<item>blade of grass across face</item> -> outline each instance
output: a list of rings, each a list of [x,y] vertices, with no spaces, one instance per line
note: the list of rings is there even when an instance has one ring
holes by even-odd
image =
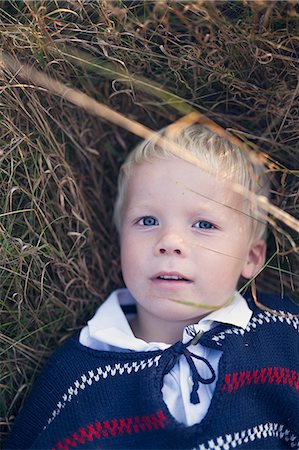
[[[208,304],[194,302],[189,300],[180,300],[173,298],[167,298],[167,300],[180,304],[192,307],[203,309],[208,311],[217,310],[230,304],[234,297],[234,295],[231,295],[224,303],[217,305],[213,306]],[[160,297],[163,298],[165,297]]]
[[[136,121],[129,119],[122,114],[88,96],[80,91],[69,87],[57,80],[51,78],[43,72],[39,71],[32,66],[24,65],[3,52],[0,58],[8,68],[16,73],[16,75],[41,87],[45,88],[49,91],[92,113],[125,129],[144,139],[158,138],[162,144],[170,145],[173,151],[179,156],[183,153],[186,160],[186,151],[169,139],[162,137],[154,131]],[[242,195],[250,201],[256,202],[263,210],[271,213],[274,217],[283,222],[288,226],[299,233],[299,221],[293,216],[270,203],[266,197],[254,194],[235,182],[232,186],[232,190]],[[194,112],[181,119],[184,123],[201,122],[201,113]],[[202,169],[209,172],[209,167],[194,157],[188,156],[188,160]],[[226,133],[221,127],[212,121],[215,126]]]
[[[180,124],[190,125],[197,122],[219,135],[225,138],[242,149],[243,151],[250,152],[250,150],[258,151],[258,147],[254,143],[244,139],[242,140],[230,133],[208,117],[197,110],[202,108],[197,104],[195,108],[186,100],[170,91],[163,88],[156,82],[147,79],[139,75],[131,74],[120,63],[118,67],[114,64],[104,61],[98,57],[93,57],[86,52],[68,47],[63,49],[59,48],[52,49],[56,55],[58,53],[65,58],[68,59],[78,66],[83,67],[87,70],[98,74],[107,79],[116,80],[129,86],[134,86],[135,89],[148,94],[159,99],[172,108],[185,116],[177,121],[176,124]],[[290,173],[288,168],[271,157],[266,153],[259,151],[258,156],[262,162],[271,165],[271,170],[280,171]],[[299,175],[299,171],[291,171],[295,175]]]
[[[231,295],[222,305],[213,306],[206,304],[202,304],[198,303],[188,300],[178,300],[174,298],[167,298],[168,300],[185,305],[196,307],[207,310],[216,310],[228,305],[233,299],[235,295]],[[255,276],[248,280],[238,291],[241,294],[255,279],[274,258],[276,256],[277,252],[275,252],[255,275]]]

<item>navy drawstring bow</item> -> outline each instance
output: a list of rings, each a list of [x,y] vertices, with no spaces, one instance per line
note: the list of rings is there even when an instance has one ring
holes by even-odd
[[[178,342],[167,350],[166,349],[166,353],[169,353],[170,358],[168,362],[164,371],[164,375],[170,372],[181,356],[185,357],[190,368],[192,376],[193,386],[190,396],[190,403],[195,404],[201,403],[198,394],[199,383],[206,384],[210,384],[214,382],[216,378],[216,375],[214,369],[206,358],[199,356],[189,351],[187,348],[190,344],[190,342],[186,343]],[[211,373],[211,378],[203,378],[198,372],[194,363],[193,358],[203,361],[207,366]]]

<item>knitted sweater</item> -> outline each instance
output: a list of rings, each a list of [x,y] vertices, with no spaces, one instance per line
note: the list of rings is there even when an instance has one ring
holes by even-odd
[[[221,324],[203,335],[200,341],[202,345],[222,351],[216,388],[207,414],[200,423],[188,427],[177,422],[170,414],[162,398],[161,390],[163,379],[179,358],[184,357],[192,361],[192,345],[179,342],[164,351],[136,352],[109,352],[93,350],[81,345],[76,335],[56,351],[47,363],[24,406],[5,445],[5,449],[37,449],[68,450],[73,448],[92,449],[168,449],[227,450],[235,448],[254,449],[274,449],[299,448],[299,317],[287,317],[288,312],[298,315],[299,307],[279,298],[258,296],[260,300],[279,312],[280,316],[258,309],[250,302],[253,315],[245,331],[240,328]]]

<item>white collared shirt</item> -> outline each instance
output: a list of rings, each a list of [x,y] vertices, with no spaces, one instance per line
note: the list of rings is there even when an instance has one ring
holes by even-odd
[[[125,315],[120,306],[137,304],[127,289],[117,289],[108,298],[99,308],[94,316],[81,331],[79,341],[82,345],[96,350],[113,351],[144,351],[165,350],[171,345],[160,342],[147,342],[134,336],[128,321],[135,315]],[[163,399],[172,415],[177,421],[189,426],[201,422],[209,408],[217,380],[218,366],[222,351],[206,348],[199,343],[192,347],[192,353],[207,359],[216,373],[216,380],[210,384],[200,384],[198,391],[200,403],[194,405],[190,401],[190,395],[193,384],[190,368],[185,357],[180,357],[178,362],[169,373],[165,375],[162,390]],[[231,324],[245,329],[252,315],[246,301],[239,293],[235,292],[233,299],[227,306],[211,313],[192,326],[196,334],[200,332],[207,332],[219,323]],[[194,361],[197,370],[203,378],[208,378],[212,375],[206,364],[199,360]],[[190,326],[184,329],[182,343],[190,342]]]

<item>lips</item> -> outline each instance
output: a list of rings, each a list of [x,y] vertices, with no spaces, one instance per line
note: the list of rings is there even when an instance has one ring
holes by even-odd
[[[192,280],[190,279],[185,275],[178,272],[160,272],[156,274],[152,277],[152,281],[159,280],[167,282],[192,282]]]

